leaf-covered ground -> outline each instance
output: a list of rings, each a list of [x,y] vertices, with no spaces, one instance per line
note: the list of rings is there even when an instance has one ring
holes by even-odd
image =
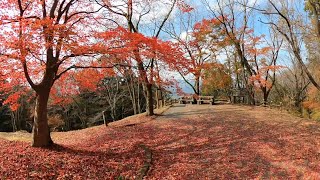
[[[26,142],[0,140],[0,179],[9,179],[13,178],[20,179],[114,179],[120,176],[132,179],[137,177],[146,160],[146,154],[141,145],[148,147],[152,154],[152,161],[146,179],[277,179],[320,179],[320,123],[295,117],[278,111],[260,107],[255,107],[224,105],[186,105],[188,106],[179,105],[170,109],[163,115],[157,117],[147,118],[143,116],[135,116],[122,121],[114,123],[107,127],[102,126],[64,133],[54,133],[53,138],[58,145],[50,149],[33,148]]]

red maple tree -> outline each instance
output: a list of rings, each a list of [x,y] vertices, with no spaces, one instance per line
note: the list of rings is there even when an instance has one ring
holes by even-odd
[[[176,7],[185,12],[191,11],[192,7],[188,5],[182,0],[169,0],[167,3],[159,0],[150,1],[144,0],[138,0],[136,1],[132,0],[124,1],[120,4],[114,1],[106,0],[96,0],[101,7],[105,8],[108,13],[108,16],[112,17],[112,22],[118,25],[121,24],[128,30],[126,36],[130,38],[132,50],[132,54],[129,56],[131,60],[131,64],[135,64],[138,71],[139,78],[142,83],[144,92],[146,99],[146,111],[147,115],[154,115],[154,110],[153,103],[154,105],[153,89],[156,85],[155,81],[160,83],[159,78],[159,61],[166,62],[166,64],[171,64],[180,59],[176,53],[171,53],[176,50],[171,45],[167,46],[168,43],[154,44],[155,40],[158,39],[163,27]],[[149,21],[145,17],[153,18],[154,22],[148,24],[156,24],[156,27],[150,31],[154,31],[146,41],[142,37],[141,25],[143,20]],[[150,12],[151,12],[153,7],[153,3],[159,3],[166,6],[167,8],[164,13],[163,17],[156,17],[161,20],[155,19]],[[157,84],[159,88],[162,85]]]
[[[83,63],[88,63],[88,58],[80,58],[94,53],[96,46],[93,46],[90,40],[91,29],[94,25],[90,23],[98,9],[93,6],[91,2],[75,0],[61,1],[57,0],[49,1],[44,0],[38,1],[6,0],[1,2],[0,7],[1,11],[0,20],[0,26],[1,32],[0,41],[1,47],[0,51],[1,57],[1,66],[6,83],[1,85],[2,90],[7,91],[16,85],[19,85],[26,88],[30,87],[35,91],[36,97],[32,146],[47,146],[52,144],[47,118],[47,106],[50,92],[56,81],[67,72]],[[10,95],[6,102],[14,106],[15,99],[23,92],[19,91]]]
[[[216,57],[221,47],[226,45],[225,37],[223,30],[222,30],[220,21],[214,18],[209,20],[205,19],[201,21],[194,24],[190,29],[186,29],[186,36],[181,38],[181,35],[174,31],[170,32],[171,36],[176,40],[177,45],[181,48],[184,53],[185,61],[180,61],[176,65],[176,71],[181,75],[184,80],[193,90],[196,95],[200,95],[200,88],[202,76],[204,75],[204,70],[208,69],[208,65],[212,63],[217,61]],[[185,77],[191,74],[194,79],[194,84]],[[186,26],[191,26],[190,24]]]
[[[24,2],[21,0],[6,0],[6,2],[1,4],[1,11],[0,22],[2,34],[0,37],[1,41],[1,68],[4,81],[2,83],[1,90],[8,92],[13,87],[18,85],[22,87],[20,91],[16,91],[10,95],[6,102],[14,109],[18,106],[17,101],[22,92],[30,87],[35,91],[36,101],[34,117],[33,138],[32,146],[47,146],[52,144],[47,116],[47,109],[50,93],[53,98],[55,103],[68,103],[69,101],[61,101],[67,96],[77,91],[80,86],[88,88],[93,88],[107,73],[114,74],[113,70],[109,71],[103,69],[111,69],[117,66],[137,68],[141,78],[145,85],[151,88],[154,75],[153,69],[146,71],[143,62],[147,59],[160,59],[165,60],[167,65],[171,66],[179,59],[176,54],[176,50],[172,44],[158,40],[157,37],[147,37],[137,32],[133,32],[124,28],[120,27],[101,32],[98,27],[100,23],[96,23],[99,19],[98,12],[104,7],[93,6],[92,2],[85,2],[78,0],[61,1],[57,0],[51,1],[30,1]],[[87,69],[95,68],[94,70],[84,71],[71,71],[78,68]],[[99,54],[104,54],[106,58],[97,58],[93,58]],[[132,63],[129,59],[135,59],[137,63]],[[74,74],[73,78],[69,78],[70,74]],[[148,98],[153,96],[148,90],[149,94]],[[118,58],[111,58],[116,55]],[[75,78],[78,82],[73,82]],[[61,82],[57,81],[59,78]]]

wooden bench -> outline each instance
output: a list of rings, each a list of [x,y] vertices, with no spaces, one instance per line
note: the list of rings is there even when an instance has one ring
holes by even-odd
[[[212,105],[214,104],[214,97],[212,96],[198,96],[197,104],[199,105],[203,103],[208,103]]]
[[[179,98],[179,103],[182,104],[188,104],[188,103],[192,104],[195,100],[193,96],[184,96]]]

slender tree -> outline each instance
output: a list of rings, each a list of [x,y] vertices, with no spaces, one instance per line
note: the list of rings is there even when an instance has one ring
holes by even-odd
[[[176,67],[176,71],[180,74],[183,79],[192,89],[196,95],[200,95],[200,91],[201,79],[203,75],[204,71],[207,67],[206,65],[211,63],[217,61],[216,57],[219,53],[219,49],[224,46],[224,32],[222,31],[221,24],[217,19],[204,19],[201,21],[197,22],[197,11],[192,11],[186,14],[181,14],[179,19],[180,29],[177,29],[175,24],[171,23],[170,26],[165,30],[170,36],[183,51],[185,55],[185,61],[181,61]],[[192,74],[192,80],[186,77]]]
[[[122,1],[119,5],[119,3],[107,0],[104,1],[96,0],[96,3],[105,8],[109,16],[114,17],[112,20],[115,24],[125,26],[130,33],[137,34],[142,33],[141,28],[143,23],[146,24],[150,23],[147,18],[152,19],[155,24],[155,28],[150,27],[152,30],[151,36],[155,38],[159,38],[162,29],[172,13],[174,9],[178,4],[182,4],[176,0],[172,0],[168,3],[164,3],[160,1],[156,0],[152,1],[140,0],[130,0]],[[155,72],[156,60],[157,58],[155,56],[149,59],[145,59],[141,54],[139,47],[136,47],[136,49],[133,49],[133,53],[132,60],[134,60],[137,65],[139,77],[142,83],[145,94],[146,100],[146,109],[147,115],[154,115],[154,100],[152,88],[154,84]],[[167,13],[166,11],[161,18],[153,14],[155,10],[155,4],[158,5],[167,7]],[[119,19],[119,21],[115,21],[115,19]],[[184,5],[183,8],[187,8]],[[159,21],[156,19],[162,19]]]
[[[254,75],[254,76],[258,74],[254,68],[250,64],[246,52],[246,48],[245,44],[246,40],[246,35],[252,31],[249,27],[249,21],[250,17],[253,13],[253,9],[247,8],[249,1],[245,0],[238,1],[232,0],[222,1],[224,0],[216,0],[216,6],[211,6],[210,1],[206,0],[201,0],[206,6],[214,17],[219,20],[231,45],[232,45],[237,53],[237,57],[239,58],[241,66],[246,71],[243,71],[246,83],[246,88],[250,95],[250,103],[255,105],[255,98],[253,86],[248,82],[248,78]]]
[[[302,19],[299,13],[297,12],[293,13],[293,8],[289,7],[289,3],[282,2],[280,7],[277,6],[272,0],[268,0],[269,3],[272,9],[270,10],[264,10],[263,13],[269,16],[276,16],[275,20],[279,20],[276,22],[272,21],[266,22],[263,23],[268,24],[274,27],[284,38],[290,46],[294,54],[296,59],[299,63],[301,67],[306,74],[312,84],[320,91],[320,86],[318,82],[316,80],[314,76],[310,71],[308,67],[302,57],[302,51],[300,47],[300,43],[301,43],[303,37],[299,36],[300,33],[301,35],[301,23],[303,23]],[[314,1],[309,1],[312,2]]]

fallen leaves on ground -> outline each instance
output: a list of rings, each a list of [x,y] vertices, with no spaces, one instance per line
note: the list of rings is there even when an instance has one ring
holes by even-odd
[[[205,105],[175,106],[168,110],[165,115],[149,118],[142,116],[135,116],[108,127],[102,126],[76,131],[61,133],[53,133],[53,139],[58,144],[49,149],[29,147],[30,143],[0,140],[0,174],[2,179],[10,178],[25,179],[115,179],[121,176],[132,180],[136,177],[146,158],[141,144],[146,146],[152,151],[152,159],[151,168],[148,173],[146,179],[291,179],[320,179],[320,123],[295,117],[288,114],[267,108],[242,106],[222,105],[209,106]]]

